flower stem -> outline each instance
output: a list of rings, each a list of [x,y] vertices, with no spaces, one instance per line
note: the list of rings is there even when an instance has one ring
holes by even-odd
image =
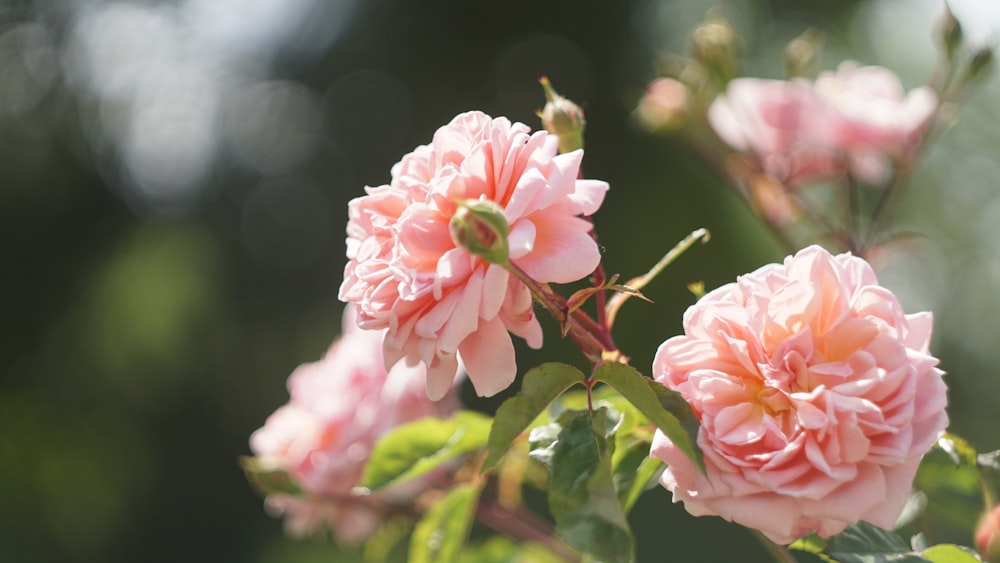
[[[765,550],[770,554],[777,563],[797,563],[796,559],[786,547],[773,542],[758,530],[750,529],[752,533]]]
[[[527,286],[534,300],[539,303],[559,322],[563,329],[578,346],[588,361],[595,365],[603,360],[606,353],[612,353],[617,352],[617,347],[613,341],[607,328],[599,324],[583,311],[578,309],[568,313],[568,307],[565,299],[560,295],[554,292],[548,285],[537,282],[529,276],[514,263],[509,263],[504,266],[516,277]]]
[[[533,513],[522,508],[512,511],[505,508],[491,500],[482,499],[477,506],[476,517],[483,524],[519,542],[531,542],[543,545],[551,552],[566,561],[573,562],[580,562],[580,557],[558,539],[555,535],[551,525]]]
[[[699,228],[691,233],[676,245],[668,252],[644,275],[632,279],[624,284],[636,290],[640,290],[644,287],[678,257],[700,239],[704,242],[708,242],[710,235],[705,228]],[[606,307],[605,318],[607,319],[606,326],[612,326],[619,310],[622,305],[633,294],[621,292],[614,295]]]

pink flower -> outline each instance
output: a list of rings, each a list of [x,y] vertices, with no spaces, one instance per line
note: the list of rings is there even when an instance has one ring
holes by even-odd
[[[669,464],[660,481],[692,515],[716,515],[761,531],[777,543],[788,543],[812,531],[826,537],[841,531],[847,524],[864,520],[887,529],[893,526],[908,495],[919,462],[947,426],[946,389],[936,359],[928,353],[932,324],[931,313],[904,314],[894,294],[879,285],[869,264],[849,254],[833,255],[814,245],[777,264],[767,265],[706,295],[684,315],[685,334],[664,341],[654,357],[654,379],[684,395],[701,423],[697,441],[704,455],[707,478],[660,432],[655,437],[651,454]]]
[[[813,84],[805,80],[786,81],[740,78],[730,82],[726,92],[720,95],[709,108],[708,117],[710,124],[722,140],[735,149],[756,155],[764,171],[789,185],[797,185],[810,180],[837,177],[848,172],[869,184],[880,184],[886,179],[891,161],[906,156],[918,144],[936,109],[937,101],[933,91],[922,86],[905,94],[897,77],[887,69],[848,61],[841,64],[836,73],[822,73]]]
[[[708,110],[709,123],[722,140],[735,149],[755,155],[765,172],[787,184],[794,185],[819,177],[837,176],[844,171],[836,153],[838,117],[807,81],[792,82],[751,78],[738,78],[730,82],[726,91],[718,96]]]
[[[993,563],[1000,561],[1000,505],[994,507],[985,514],[981,520],[977,528],[974,539],[974,544],[984,560]]]
[[[479,396],[490,396],[510,386],[516,375],[514,348],[508,331],[524,338],[531,347],[541,347],[542,335],[527,287],[500,265],[491,264],[454,243],[448,226],[460,200],[491,200],[501,208],[508,224],[509,260],[537,282],[568,283],[589,275],[600,262],[599,249],[590,234],[592,224],[578,215],[590,215],[599,208],[608,187],[605,182],[578,179],[582,150],[556,156],[558,139],[543,132],[530,133],[528,126],[476,112],[462,113],[436,132],[431,144],[418,147],[393,167],[391,184],[371,188],[350,203],[345,276],[339,298],[357,305],[359,324],[368,329],[387,329],[383,347],[387,367],[400,361],[427,371],[427,396],[439,399],[451,386],[461,361]]]
[[[290,400],[269,417],[264,426],[250,437],[251,448],[261,461],[288,471],[302,490],[303,496],[274,494],[265,499],[269,510],[285,516],[286,529],[295,536],[330,529],[341,543],[357,543],[370,535],[380,522],[380,516],[367,497],[358,497],[351,492],[359,483],[364,466],[377,439],[390,429],[407,422],[430,416],[444,416],[459,408],[454,392],[438,403],[426,398],[424,376],[421,371],[401,364],[387,372],[381,357],[382,332],[357,329],[349,310],[345,317],[345,331],[320,361],[299,366],[288,379]],[[419,492],[422,484],[414,481],[407,489],[391,488],[372,495],[381,501],[398,500]]]
[[[937,105],[936,95],[929,87],[920,87],[905,93],[897,76],[887,69],[875,66],[861,66],[852,60],[840,64],[836,73],[828,72],[820,74],[815,83],[815,89],[840,116],[839,142],[843,150],[849,154],[853,175],[873,184],[883,183],[889,168],[889,160],[906,155],[917,143],[928,125]]]
[[[638,117],[651,129],[669,129],[681,126],[685,120],[690,104],[687,86],[677,80],[670,78],[658,78],[650,83],[639,103],[637,110]]]

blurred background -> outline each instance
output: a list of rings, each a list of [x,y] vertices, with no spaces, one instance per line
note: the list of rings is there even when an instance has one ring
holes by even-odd
[[[680,331],[681,312],[694,300],[685,285],[700,279],[711,289],[784,254],[737,200],[676,142],[644,133],[629,116],[663,52],[685,52],[689,34],[710,5],[699,0],[468,3],[391,0],[201,0],[123,1],[0,0],[0,496],[0,561],[148,562],[167,561],[311,562],[358,559],[320,540],[288,541],[244,479],[236,459],[249,452],[248,437],[287,397],[284,380],[298,364],[319,358],[339,330],[341,305],[335,298],[343,270],[346,203],[366,186],[387,183],[391,165],[461,111],[476,109],[539,127],[534,112],[545,103],[536,79],[547,74],[560,92],[584,106],[588,118],[586,176],[610,181],[612,189],[596,219],[608,271],[628,277],[643,272],[679,239],[700,226],[712,230],[712,241],[689,252],[646,292],[657,304],[630,303],[619,318],[618,340],[640,369],[647,369],[657,344]],[[1000,298],[1000,157],[1000,82],[990,76],[922,163],[900,221],[931,236],[884,258],[879,275],[911,311],[932,309],[936,315],[935,350],[950,376],[952,429],[983,450],[1000,448]],[[823,69],[847,57],[891,67],[910,88],[927,80],[936,59],[932,28],[943,7],[937,0],[800,1],[719,2],[745,41],[747,74],[781,78],[783,45],[811,25],[827,33]],[[664,535],[688,561],[763,560],[749,534],[713,518],[691,519],[660,489],[647,494],[632,514],[641,561],[658,561]],[[953,1],[971,43],[995,43],[1000,35],[1000,4],[986,0]],[[580,362],[548,322],[546,351],[520,354],[525,368],[549,359]],[[478,402],[466,388],[468,404],[489,411],[504,397]],[[931,540],[971,542],[959,530]],[[725,542],[704,542],[723,533]]]

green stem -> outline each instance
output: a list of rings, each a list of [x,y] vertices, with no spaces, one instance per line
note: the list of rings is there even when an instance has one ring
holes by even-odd
[[[646,274],[629,280],[626,285],[638,291],[644,287],[678,257],[700,239],[704,242],[709,241],[710,235],[708,230],[701,228],[694,231],[678,243],[657,262]],[[621,306],[633,294],[621,292],[614,295],[607,305],[605,314],[606,326],[611,327]]]
[[[751,529],[752,533],[765,550],[770,554],[777,563],[797,563],[797,561],[791,553],[785,546],[774,543],[761,532],[759,530]]]

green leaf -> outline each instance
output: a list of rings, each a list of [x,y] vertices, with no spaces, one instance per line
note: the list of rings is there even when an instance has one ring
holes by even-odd
[[[922,552],[922,556],[926,559],[934,563],[981,563],[982,560],[967,548],[951,544],[940,544],[930,547]]]
[[[861,522],[848,527],[842,532],[831,538],[824,553],[841,563],[910,563],[927,562],[928,560],[911,551],[910,546],[901,538],[892,532],[884,530],[866,522]]]
[[[634,541],[618,499],[612,478],[611,464],[612,444],[608,439],[608,424],[605,409],[601,408],[592,414],[585,411],[574,414],[564,423],[552,457],[549,488],[549,508],[556,521],[556,532],[568,545],[603,562],[629,562],[633,559]]]
[[[649,458],[649,445],[640,443],[621,451],[617,444],[612,461],[612,478],[620,505],[623,507],[623,511],[627,513],[626,504],[631,490],[638,476],[637,471],[644,460]],[[644,489],[645,483],[640,484]]]
[[[256,492],[262,496],[273,494],[282,494],[296,496],[302,495],[302,491],[291,475],[285,468],[268,463],[258,458],[242,455],[239,459],[239,465],[243,470],[249,483]]]
[[[654,424],[704,473],[704,468],[701,451],[697,446],[698,422],[690,407],[678,393],[644,376],[632,367],[617,363],[610,363],[600,366],[595,373],[595,378],[615,388]]]
[[[552,401],[571,386],[584,381],[584,375],[577,368],[564,364],[552,362],[543,364],[528,371],[525,375],[520,392],[515,396],[505,401],[498,409],[488,438],[488,454],[481,470],[486,471],[493,468],[512,443],[548,406]]]
[[[549,468],[551,465],[551,460],[559,434],[562,430],[562,426],[556,422],[536,427],[529,432],[529,457]]]
[[[826,540],[814,533],[812,533],[797,540],[788,546],[790,549],[804,551],[812,553],[821,553],[827,546]]]
[[[437,502],[417,524],[412,535],[408,560],[412,563],[446,563],[458,560],[458,555],[467,539],[470,531],[481,489],[480,484],[464,484],[456,487]]]
[[[635,471],[633,478],[628,489],[619,489],[619,496],[623,510],[626,514],[630,512],[632,508],[638,500],[642,493],[654,486],[657,482],[665,467],[662,461],[656,458],[648,457],[649,448],[645,448],[646,456]]]
[[[391,517],[377,529],[375,533],[366,540],[363,549],[363,560],[367,563],[377,563],[387,561],[396,547],[402,543],[413,526],[413,522],[409,517]]]
[[[361,485],[372,490],[418,477],[455,458],[483,448],[486,444],[490,426],[490,417],[471,411],[460,411],[448,419],[424,418],[395,428],[379,439],[374,448],[364,471]]]
[[[838,563],[838,562],[820,553],[812,553],[812,552],[790,549],[790,552],[797,563]]]
[[[564,563],[564,560],[539,544],[530,542],[523,544],[518,544],[503,536],[493,536],[479,545],[469,546],[462,550],[459,560],[463,563]]]

